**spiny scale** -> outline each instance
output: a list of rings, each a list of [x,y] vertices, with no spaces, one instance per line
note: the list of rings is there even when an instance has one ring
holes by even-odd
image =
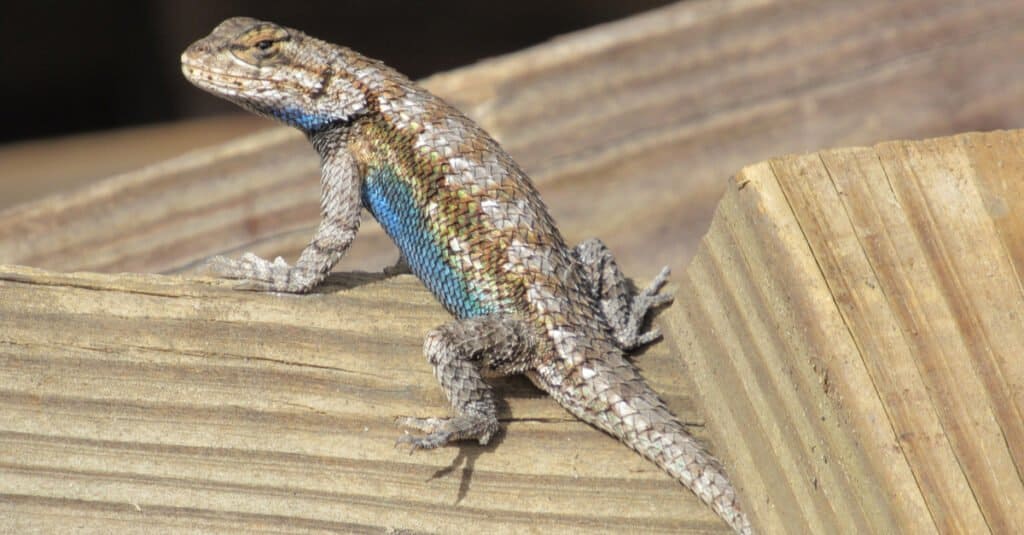
[[[280,120],[305,132],[321,157],[323,220],[294,266],[279,258],[272,262],[248,253],[238,260],[216,257],[211,266],[224,276],[241,280],[244,288],[301,293],[316,287],[348,248],[359,228],[361,208],[367,208],[398,246],[409,268],[457,319],[428,332],[423,349],[452,406],[451,418],[402,418],[399,422],[426,435],[403,435],[399,440],[415,448],[432,448],[468,438],[485,444],[498,429],[493,393],[481,373],[523,373],[577,417],[613,435],[667,471],[702,498],[738,533],[753,532],[719,463],[691,437],[623,355],[658,338],[657,330],[641,331],[648,310],[672,299],[658,293],[668,274],[667,268],[645,289],[637,293],[620,272],[609,250],[597,239],[568,248],[529,178],[489,135],[461,113],[384,64],[286,27],[249,18],[228,19],[182,54],[182,70],[191,83],[254,112]]]

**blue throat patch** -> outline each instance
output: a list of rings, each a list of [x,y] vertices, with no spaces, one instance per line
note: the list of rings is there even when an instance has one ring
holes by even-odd
[[[479,316],[493,312],[496,308],[479,292],[472,289],[463,275],[445,260],[436,234],[431,230],[421,207],[417,205],[409,185],[401,181],[391,168],[371,168],[363,184],[362,193],[362,203],[383,227],[404,255],[412,271],[442,303],[447,310],[459,318]]]
[[[304,111],[300,108],[285,108],[272,111],[273,116],[290,125],[297,127],[306,132],[314,132],[319,130],[335,121],[332,117],[316,114],[312,114]]]

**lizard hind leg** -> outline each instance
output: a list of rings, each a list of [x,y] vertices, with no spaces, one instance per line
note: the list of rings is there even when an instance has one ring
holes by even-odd
[[[657,340],[661,335],[657,328],[641,333],[646,316],[650,309],[672,301],[673,295],[657,293],[667,281],[670,271],[666,265],[647,287],[639,291],[634,289],[619,268],[612,253],[600,239],[594,238],[583,242],[576,246],[574,251],[584,271],[586,279],[590,282],[592,294],[598,299],[604,316],[612,330],[618,346],[624,351],[630,351]]]
[[[538,338],[524,321],[500,315],[491,315],[452,321],[433,330],[427,335],[424,344],[424,351],[449,401],[453,415],[449,418],[425,418],[403,417],[397,420],[398,425],[426,433],[422,436],[406,434],[399,436],[398,443],[409,444],[412,449],[433,449],[455,441],[473,439],[485,446],[499,429],[492,388],[483,378],[483,371],[501,374],[520,373],[529,367],[535,356]]]

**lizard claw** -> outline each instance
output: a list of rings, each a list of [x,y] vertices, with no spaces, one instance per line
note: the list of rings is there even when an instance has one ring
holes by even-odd
[[[428,418],[400,417],[395,420],[397,425],[426,433],[423,437],[409,434],[400,435],[395,444],[409,444],[413,451],[420,449],[434,449],[459,440],[475,439],[482,445],[486,445],[499,428],[498,420],[464,415],[451,418]]]
[[[396,442],[396,447],[400,444],[406,444],[410,446],[410,454],[420,449],[434,449],[450,442],[452,433],[441,429],[448,423],[448,419],[432,418],[398,417],[395,421],[397,425],[426,433],[428,435],[421,437],[412,435],[407,433],[399,436]]]
[[[666,265],[646,288],[639,292],[633,299],[629,306],[628,312],[619,318],[616,333],[620,347],[626,351],[630,351],[650,343],[662,337],[661,333],[656,327],[644,332],[639,332],[650,309],[672,302],[675,296],[669,294],[658,294],[662,287],[666,284],[671,271]]]
[[[215,257],[208,262],[208,267],[219,276],[240,281],[233,289],[239,290],[260,291],[273,291],[295,293],[301,293],[307,291],[315,285],[319,280],[316,274],[300,267],[294,267],[288,264],[280,255],[272,262],[262,258],[248,251],[237,260],[221,256]]]
[[[638,336],[636,340],[636,347],[640,347],[651,343],[661,338],[662,334],[658,328],[653,328]]]
[[[664,266],[659,273],[645,289],[641,292],[639,297],[646,297],[651,306],[655,306],[672,300],[674,296],[667,294],[658,294],[661,288],[666,284],[671,271],[668,266]]]
[[[228,278],[238,278],[234,275],[238,272],[238,261],[224,256],[215,256],[207,261],[205,265],[206,269],[219,277]]]
[[[246,252],[238,260],[222,256],[216,256],[208,261],[207,267],[220,277],[234,279],[251,279],[265,281],[269,281],[272,270],[277,269],[285,269],[289,267],[282,257],[277,257],[273,263],[250,252]]]
[[[238,260],[222,256],[216,256],[207,262],[207,268],[219,277],[240,281],[232,289],[247,291],[265,291],[273,288],[270,280],[262,277],[268,275],[273,264],[251,253],[246,253]],[[279,261],[283,263],[283,259],[278,257]]]
[[[641,321],[650,309],[674,301],[674,296],[670,294],[659,294],[660,289],[666,284],[671,271],[669,267],[665,266],[661,271],[644,290],[639,293],[634,301],[633,308],[633,312]]]
[[[428,435],[423,437],[419,437],[408,434],[400,435],[396,441],[396,448],[400,445],[409,445],[409,454],[411,455],[416,451],[422,449],[435,449],[450,442],[450,433],[439,433]]]

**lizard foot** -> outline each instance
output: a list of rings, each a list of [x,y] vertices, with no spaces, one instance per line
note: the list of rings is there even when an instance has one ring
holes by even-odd
[[[653,328],[646,332],[640,333],[641,327],[650,309],[669,303],[675,298],[671,295],[658,293],[666,283],[670,274],[670,268],[666,265],[647,287],[636,295],[632,302],[627,316],[619,321],[622,325],[617,331],[620,344],[625,350],[632,350],[650,343],[660,338],[661,334],[659,329]]]
[[[427,418],[401,417],[395,420],[397,425],[426,433],[425,437],[408,434],[400,435],[396,444],[407,444],[411,447],[410,453],[419,449],[433,449],[460,440],[475,439],[482,445],[486,445],[499,428],[497,420],[478,416],[461,415],[453,418]]]
[[[240,259],[236,260],[221,256],[215,257],[209,261],[208,266],[213,272],[222,277],[241,281],[234,288],[240,290],[267,291],[275,291],[293,293],[303,293],[313,287],[316,282],[315,274],[301,268],[291,266],[280,256],[271,262],[252,253],[245,253]]]

